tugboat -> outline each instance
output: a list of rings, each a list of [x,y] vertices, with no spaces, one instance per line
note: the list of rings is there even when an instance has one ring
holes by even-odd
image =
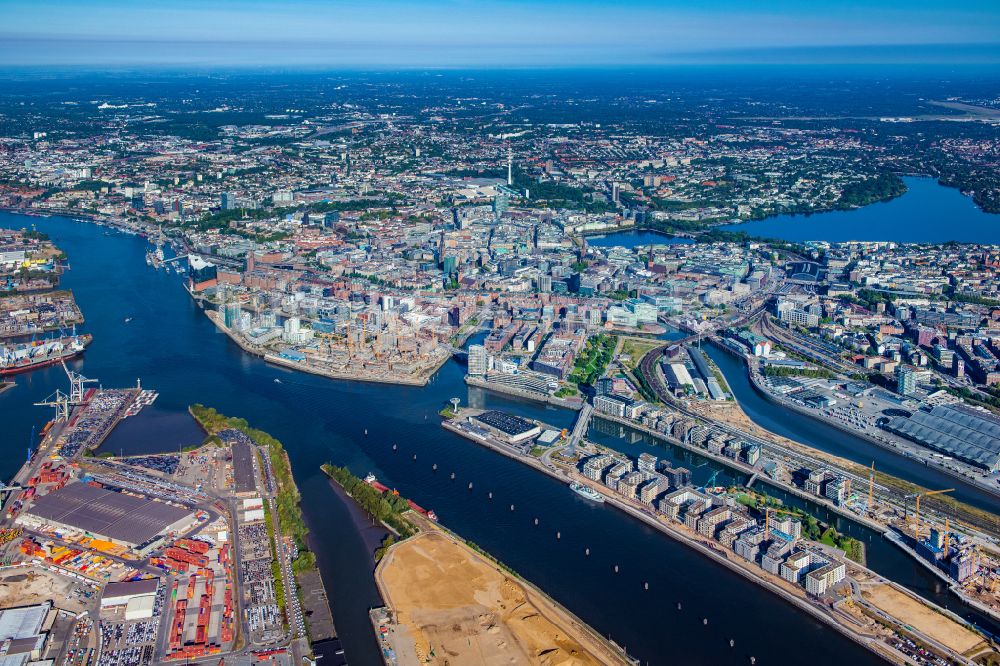
[[[584,498],[597,503],[604,503],[605,499],[603,495],[589,487],[576,482],[570,483],[570,489]]]

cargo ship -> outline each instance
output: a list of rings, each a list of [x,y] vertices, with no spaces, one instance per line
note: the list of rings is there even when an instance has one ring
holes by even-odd
[[[17,344],[4,345],[0,346],[0,377],[26,372],[58,363],[79,356],[92,340],[92,336],[88,334],[62,337]]]
[[[576,482],[570,484],[570,489],[579,495],[589,500],[599,503],[604,503],[605,499],[603,495],[589,487]]]
[[[365,482],[380,493],[384,493],[388,492],[395,497],[400,494],[394,489],[390,490],[387,486],[379,482],[373,474],[369,473],[364,480]],[[432,520],[437,521],[438,517],[433,510],[427,510],[421,507],[411,500],[407,500],[409,508],[423,515]]]

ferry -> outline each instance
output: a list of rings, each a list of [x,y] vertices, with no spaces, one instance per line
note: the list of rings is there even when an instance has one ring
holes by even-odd
[[[571,490],[586,499],[599,503],[604,503],[605,499],[603,495],[589,487],[573,481],[569,486]]]

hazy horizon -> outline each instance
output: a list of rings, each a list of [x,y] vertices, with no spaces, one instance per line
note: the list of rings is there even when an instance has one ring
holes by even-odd
[[[705,64],[1000,64],[1000,4],[975,0],[951,10],[937,3],[888,0],[875,6],[855,0],[835,0],[818,5],[780,0],[757,6],[734,0],[720,0],[709,7],[692,8],[676,0],[644,0],[623,5],[600,0],[493,1],[437,0],[415,3],[390,0],[330,3],[308,0],[284,3],[273,0],[179,0],[166,9],[152,2],[111,0],[40,0],[31,4],[0,0],[0,66],[262,66],[376,68],[460,68],[631,66]]]

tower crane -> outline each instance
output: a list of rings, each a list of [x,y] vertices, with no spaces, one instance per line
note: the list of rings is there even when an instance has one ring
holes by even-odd
[[[771,513],[775,513],[797,515],[795,511],[784,509],[779,509],[771,507],[765,507],[765,535],[770,535],[770,517]]]
[[[875,473],[875,464],[872,460],[871,469],[869,476],[868,510],[869,512],[874,513],[874,508],[873,493]]]
[[[699,489],[701,492],[705,492],[708,487],[714,487],[714,483],[717,477],[721,470],[716,470],[709,478]]]
[[[917,493],[915,496],[915,519],[914,536],[916,541],[919,541],[920,535],[920,504],[921,498],[945,493],[952,492],[954,488],[932,491],[930,491],[923,493]]]

